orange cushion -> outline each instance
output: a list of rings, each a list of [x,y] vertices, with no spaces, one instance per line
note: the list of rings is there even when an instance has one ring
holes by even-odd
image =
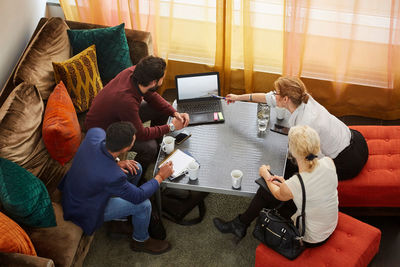
[[[71,160],[75,154],[80,144],[81,138],[81,132],[76,113],[70,97],[62,81],[55,87],[55,88],[48,100],[45,112],[42,130],[42,134],[45,145],[52,158],[58,161],[62,165]]]
[[[335,230],[326,243],[318,247],[312,248],[307,248],[299,257],[292,261],[287,259],[263,244],[259,245],[256,250],[256,261],[255,266],[258,267],[266,266],[271,267],[291,266],[296,267],[302,266],[306,267],[311,266],[367,266],[369,263],[378,252],[382,232],[378,229],[340,212],[339,213],[338,224]]]
[[[350,126],[350,128],[357,130],[362,133],[365,138],[368,145],[369,153],[368,161],[359,175],[351,179],[339,182],[338,187],[339,207],[400,207],[400,126]]]
[[[30,255],[35,256],[37,255],[33,245],[30,239],[24,230],[16,223],[0,211],[0,251],[5,252],[12,252]]]

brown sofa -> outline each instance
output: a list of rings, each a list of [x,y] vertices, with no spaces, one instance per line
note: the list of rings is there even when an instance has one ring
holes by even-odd
[[[32,130],[31,121],[38,120],[38,116],[41,116],[32,136],[38,139],[38,143],[31,142],[32,138],[17,147],[9,149],[4,145],[0,144],[0,156],[16,162],[42,180],[46,187],[52,200],[57,223],[57,227],[43,228],[31,228],[23,227],[32,241],[38,256],[29,256],[17,253],[8,253],[0,252],[0,265],[11,266],[62,266],[81,266],[88,251],[93,237],[84,235],[82,229],[69,221],[64,221],[62,208],[60,202],[61,196],[57,186],[71,164],[70,162],[63,166],[51,158],[44,145],[41,135],[41,123],[46,103],[45,97],[43,97],[43,108],[34,109],[40,113],[30,113],[31,118],[24,121],[12,121],[11,131],[15,125],[15,134],[28,130]],[[0,107],[10,104],[10,96],[18,83],[25,82],[24,86],[18,90],[22,92],[11,100],[19,101],[18,105],[25,105],[28,109],[35,105],[42,106],[41,102],[31,102],[34,96],[25,95],[24,88],[31,88],[28,92],[32,91],[32,82],[30,74],[24,73],[25,77],[29,77],[27,81],[14,80],[14,76],[20,64],[37,64],[37,62],[29,62],[30,58],[25,56],[29,51],[37,38],[44,35],[39,33],[49,19],[42,17],[28,45],[14,70],[0,94]],[[139,59],[152,53],[152,41],[150,33],[146,32],[126,29],[126,34],[132,62],[136,64]],[[72,29],[86,29],[99,28],[104,26],[70,21],[64,22]],[[14,156],[14,151],[23,149],[17,153],[25,156],[26,160],[18,162]],[[84,122],[85,113],[78,115],[79,123]],[[43,81],[42,82],[49,84],[54,88],[53,80]],[[10,121],[0,117],[1,123],[9,123]],[[37,88],[43,85],[33,84]],[[50,41],[54,41],[54,35]],[[37,74],[32,73],[32,77]],[[10,139],[15,137],[10,135]],[[38,89],[41,95],[43,93]]]

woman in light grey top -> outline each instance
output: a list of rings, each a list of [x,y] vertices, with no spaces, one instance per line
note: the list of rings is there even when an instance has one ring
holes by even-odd
[[[289,150],[294,157],[298,165],[300,174],[303,181],[306,194],[305,201],[305,233],[303,241],[307,247],[313,247],[322,245],[330,236],[334,231],[336,227],[338,219],[338,194],[337,192],[338,180],[334,164],[331,158],[325,157],[318,159],[317,155],[320,150],[320,140],[316,131],[310,127],[305,125],[292,127],[289,132]],[[269,171],[270,167],[267,165],[262,165],[259,170],[260,175],[266,182],[268,190],[260,187],[255,195],[246,211],[239,215],[231,221],[227,222],[219,218],[214,218],[213,222],[216,228],[223,233],[233,233],[236,237],[238,241],[246,235],[247,229],[253,220],[258,217],[262,208],[273,208],[283,203],[278,212],[287,219],[291,218],[295,223],[297,218],[301,213],[303,199],[301,186],[297,175],[294,175],[287,180],[279,176],[273,176]]]
[[[328,156],[333,159],[336,167],[339,181],[355,177],[361,170],[364,166],[368,158],[368,148],[365,140],[361,133],[355,130],[349,128],[341,121],[330,113],[309,95],[303,82],[299,79],[295,77],[280,77],[275,81],[274,86],[275,90],[266,94],[262,93],[246,94],[242,95],[228,94],[225,99],[229,104],[238,101],[264,102],[273,107],[277,106],[287,109],[291,114],[289,121],[289,126],[302,125],[307,125],[316,130],[320,137],[321,143],[321,152],[318,157]],[[287,170],[297,170],[292,166],[287,166]],[[285,177],[290,177],[293,172],[289,172]]]

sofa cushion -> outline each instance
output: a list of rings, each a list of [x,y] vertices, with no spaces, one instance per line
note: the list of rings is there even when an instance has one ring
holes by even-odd
[[[291,266],[295,267],[322,266],[344,266],[348,267],[363,266],[367,266],[374,257],[378,253],[381,236],[381,231],[378,229],[340,212],[339,213],[337,226],[334,232],[324,244],[314,248],[308,248],[294,260],[289,260],[261,243],[256,250],[256,258],[255,267],[278,267],[283,266],[287,267]]]
[[[52,158],[56,160],[62,165],[71,160],[78,149],[81,141],[81,132],[76,113],[70,97],[62,81],[61,81],[51,94],[48,100],[43,121],[42,132],[43,139],[47,149],[52,157]]]
[[[17,85],[24,81],[34,85],[37,87],[43,99],[47,99],[54,87],[55,83],[53,69],[51,62],[55,61],[58,62],[70,59],[71,49],[67,33],[68,25],[60,18],[50,18],[43,26],[28,47],[16,69],[14,77],[14,84]]]
[[[53,260],[56,266],[71,266],[78,247],[79,247],[79,243],[83,233],[82,229],[70,221],[65,221],[63,218],[63,213],[61,205],[53,202],[54,211],[56,216],[57,226],[49,228],[41,228],[29,229],[28,233],[35,247],[36,251],[39,256],[49,258]]]
[[[357,130],[362,133],[368,145],[369,155],[367,163],[361,171],[355,178],[338,182],[338,195],[340,207],[400,207],[400,126],[350,126],[350,128]]]
[[[92,101],[97,94],[103,87],[101,79],[99,74],[97,62],[95,45],[92,45],[80,53],[69,59],[63,62],[53,62],[54,73],[57,84],[62,80],[65,85],[71,98],[77,112],[83,112],[88,110]]]
[[[6,159],[0,158],[0,201],[6,214],[20,224],[22,224],[33,227],[50,227],[56,225],[54,213],[48,192],[42,181],[26,170],[15,163]]]
[[[32,85],[23,82],[14,89],[0,108],[0,156],[16,163],[30,172],[37,177],[41,179],[46,186],[50,194],[54,191],[62,177],[64,176],[69,166],[63,166],[51,158],[47,150],[41,137],[41,126],[44,109],[43,101],[37,89]]]
[[[30,239],[24,230],[16,223],[4,214],[5,213],[0,212],[0,251],[5,252],[12,252],[35,256],[37,255],[33,245]]]
[[[22,165],[28,162],[35,148],[41,137],[40,125],[41,125],[44,108],[41,96],[36,88],[32,85],[23,82],[16,87],[8,97],[5,102],[0,108],[0,157],[6,158],[20,165]]]
[[[76,55],[91,45],[95,44],[96,46],[99,69],[101,77],[104,83],[107,83],[123,70],[131,66],[132,66],[129,50],[124,28],[124,23],[114,27],[83,30],[69,30],[67,31],[73,50],[73,54]]]

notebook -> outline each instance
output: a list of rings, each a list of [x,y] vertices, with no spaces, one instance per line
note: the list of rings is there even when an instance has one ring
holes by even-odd
[[[190,163],[197,160],[192,157],[179,149],[176,149],[175,151],[171,153],[168,157],[163,160],[159,167],[161,167],[166,163],[170,161],[174,162],[173,163],[173,174],[168,179],[173,180],[185,174]]]
[[[224,117],[221,104],[219,81],[219,72],[209,72],[207,73],[202,73],[179,75],[175,77],[177,92],[177,110],[181,113],[188,113],[190,117],[190,121],[189,125],[194,125],[212,123],[220,123],[224,122]]]

